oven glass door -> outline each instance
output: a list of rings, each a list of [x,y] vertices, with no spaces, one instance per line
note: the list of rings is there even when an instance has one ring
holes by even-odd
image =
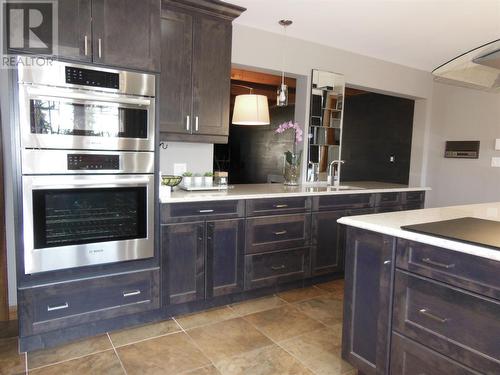
[[[146,187],[134,187],[130,188],[84,189],[33,190],[33,217],[34,249],[40,249],[52,247],[142,238],[146,238],[147,216],[147,194]]]
[[[131,175],[103,175],[23,176],[23,213],[24,269],[27,274],[94,265],[149,258],[154,256],[154,213],[156,205],[154,199],[154,174]]]
[[[154,151],[154,98],[140,97],[133,97],[110,93],[88,92],[58,88],[34,87],[27,85],[20,85],[20,119],[23,148],[60,149],[86,149],[136,151]]]

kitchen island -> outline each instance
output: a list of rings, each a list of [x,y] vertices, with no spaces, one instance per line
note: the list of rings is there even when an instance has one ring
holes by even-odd
[[[342,356],[364,375],[379,374],[500,374],[500,277],[500,249],[403,230],[403,226],[469,217],[495,221],[500,221],[500,203],[472,205],[438,208],[341,218],[338,222],[347,226],[345,253],[345,293]],[[489,238],[500,233],[484,233]]]

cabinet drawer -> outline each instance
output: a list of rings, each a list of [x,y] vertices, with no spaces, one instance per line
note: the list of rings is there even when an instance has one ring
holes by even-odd
[[[375,213],[384,213],[401,211],[404,209],[403,206],[399,205],[395,205],[393,206],[389,205],[387,206],[383,206],[375,208]]]
[[[302,279],[309,276],[310,272],[310,252],[309,248],[296,249],[262,254],[248,255],[245,258],[245,290],[271,286],[290,281]]]
[[[310,226],[311,214],[293,214],[295,215],[272,216],[246,219],[246,240],[245,253],[258,253],[285,249],[301,247],[308,245],[310,238]]]
[[[246,200],[246,212],[247,216],[258,216],[304,212],[311,209],[311,201],[309,197],[295,197],[291,198],[276,198],[260,199]]]
[[[420,375],[424,374],[429,375],[479,375],[479,373],[468,368],[440,354],[396,333],[392,333],[392,339],[391,360],[390,371],[391,375]]]
[[[403,197],[403,202],[406,203],[421,203],[423,204],[425,200],[425,191],[407,191],[409,192],[404,192],[402,193]]]
[[[500,300],[500,279],[498,275],[500,263],[492,260],[424,244],[400,239],[398,243],[396,262],[397,267],[468,290]]]
[[[159,308],[159,270],[151,270],[124,274],[87,280],[83,280],[27,289],[20,291],[21,300],[19,304],[22,318],[27,320],[25,324],[21,324],[22,330],[21,334],[25,336],[83,324],[98,320],[112,318],[123,315],[132,314]]]
[[[379,193],[375,195],[375,207],[394,206],[401,205],[402,201],[402,193],[398,192],[392,192],[388,193]]]
[[[374,201],[374,194],[339,194],[337,195],[330,195],[318,196],[314,197],[313,204],[313,210],[328,210],[349,209],[366,208],[373,207]]]
[[[244,201],[232,200],[226,201],[206,201],[200,202],[178,203],[165,204],[161,205],[161,219],[162,223],[171,223],[195,219],[212,218],[235,218],[244,216]]]
[[[500,368],[500,303],[450,286],[401,271],[397,270],[395,280],[393,323],[394,330],[441,353],[467,366],[486,374],[500,374]]]

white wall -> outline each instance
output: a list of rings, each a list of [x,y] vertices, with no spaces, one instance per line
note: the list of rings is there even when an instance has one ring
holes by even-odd
[[[345,75],[347,84],[352,87],[365,88],[377,92],[416,99],[414,128],[412,149],[418,150],[412,154],[410,177],[410,183],[416,185],[425,185],[425,139],[430,126],[430,100],[432,96],[432,77],[430,73],[361,55],[298,39],[291,38],[241,25],[235,24],[233,28],[232,63],[258,69],[279,71],[283,69],[295,76],[303,76],[307,78],[305,102],[307,109],[296,114],[295,120],[301,124],[308,124],[310,75],[313,68],[328,71],[340,73]],[[286,66],[282,67],[282,49],[286,39]]]
[[[460,204],[478,203],[492,201],[500,201],[500,168],[491,168],[491,160],[493,156],[500,157],[500,151],[494,151],[494,140],[500,138],[500,94],[488,93],[476,90],[452,86],[434,82],[434,89],[432,107],[432,124],[429,135],[428,168],[428,183],[433,189],[428,195],[428,206],[444,206]],[[481,141],[480,154],[479,159],[444,159],[445,140],[477,140]]]
[[[213,144],[179,142],[178,142],[164,142],[168,148],[160,150],[160,169],[162,174],[175,174],[174,168],[174,164],[178,163],[182,164],[186,164],[186,171],[189,171],[193,173],[204,173],[213,170]]]

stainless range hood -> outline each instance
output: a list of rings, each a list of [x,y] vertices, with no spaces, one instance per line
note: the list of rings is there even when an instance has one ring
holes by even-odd
[[[437,68],[432,72],[436,81],[451,84],[493,92],[500,93],[500,39],[496,40],[461,55]]]

